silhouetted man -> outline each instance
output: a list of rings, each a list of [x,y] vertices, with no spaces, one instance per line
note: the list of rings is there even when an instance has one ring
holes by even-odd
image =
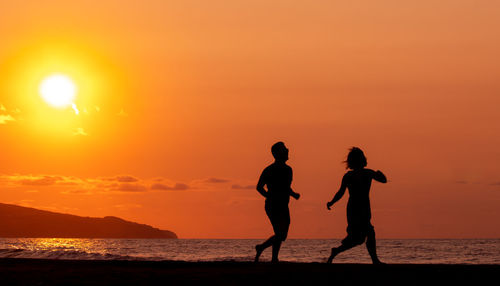
[[[258,192],[266,198],[265,205],[265,211],[270,220],[275,234],[261,244],[255,246],[256,252],[255,262],[258,262],[261,253],[267,248],[272,246],[272,262],[278,262],[278,256],[282,241],[286,241],[290,223],[290,215],[288,206],[290,195],[298,200],[301,194],[295,193],[291,188],[292,176],[292,168],[286,164],[288,157],[289,150],[285,146],[283,142],[276,142],[271,149],[272,154],[275,159],[274,163],[265,168],[260,177],[257,187]],[[267,186],[267,192],[264,187]]]

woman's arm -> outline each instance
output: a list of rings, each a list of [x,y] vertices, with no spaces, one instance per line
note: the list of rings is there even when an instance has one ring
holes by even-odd
[[[333,205],[334,204],[342,198],[347,188],[347,174],[343,177],[341,185],[338,191],[335,195],[332,200],[327,203],[327,207],[329,211]]]
[[[298,200],[300,198],[300,194],[295,192],[290,188],[290,197],[291,195],[294,199]]]
[[[386,183],[387,181],[387,179],[385,175],[379,170],[373,172],[373,179],[377,181],[382,183]]]

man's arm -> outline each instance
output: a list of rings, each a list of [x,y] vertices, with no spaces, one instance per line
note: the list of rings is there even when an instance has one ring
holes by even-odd
[[[294,199],[298,200],[300,198],[300,194],[293,191],[293,190],[290,186],[290,197],[291,195]],[[290,185],[293,179],[293,172],[291,168],[290,169]]]
[[[264,170],[261,175],[257,184],[256,188],[257,190],[263,197],[267,198],[267,192],[264,188],[264,184],[265,186],[266,184],[265,176],[266,170]]]
[[[347,188],[347,177],[346,179],[347,174],[343,177],[341,185],[338,191],[335,195],[332,200],[327,203],[327,207],[329,211],[333,205],[334,204],[342,198]]]

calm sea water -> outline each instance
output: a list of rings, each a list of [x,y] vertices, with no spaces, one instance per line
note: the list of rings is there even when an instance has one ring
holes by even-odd
[[[124,260],[171,260],[194,261],[252,261],[254,256],[254,246],[263,240],[243,239],[180,239],[176,240],[158,239],[62,239],[52,238],[44,239],[34,238],[10,239],[0,238],[0,258],[34,258],[57,259]],[[382,261],[390,263],[496,264],[500,264],[500,239],[440,240],[382,240],[377,240],[378,246],[378,254]],[[283,244],[280,256],[281,261],[298,262],[324,262],[328,256],[331,248],[339,244],[340,240],[308,239],[290,239]],[[371,263],[364,244],[341,254],[334,259],[336,263]],[[263,262],[270,260],[271,254],[269,249],[264,252],[262,258]]]

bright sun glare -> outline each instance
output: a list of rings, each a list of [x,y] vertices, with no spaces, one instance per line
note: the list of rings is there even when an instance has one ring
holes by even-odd
[[[75,106],[73,102],[76,94],[76,87],[74,83],[71,78],[65,75],[61,74],[55,74],[45,78],[41,83],[39,88],[42,98],[49,104],[55,107],[61,108],[69,106]]]

